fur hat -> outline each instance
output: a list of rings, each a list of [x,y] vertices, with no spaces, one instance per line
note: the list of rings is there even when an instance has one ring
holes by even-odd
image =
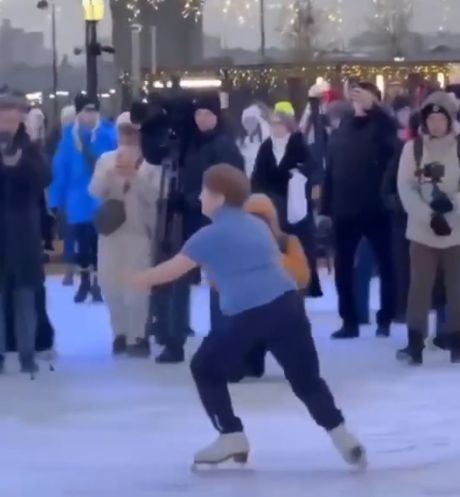
[[[454,101],[450,95],[444,91],[435,91],[427,98],[422,106],[420,113],[422,127],[426,130],[426,122],[429,116],[434,113],[440,113],[445,115],[449,122],[450,129],[456,117],[456,106]]]
[[[242,120],[243,127],[246,120],[252,119],[256,121],[260,127],[261,136],[262,140],[267,139],[270,135],[270,127],[268,122],[263,114],[263,110],[256,104],[254,104],[244,110],[242,114]]]

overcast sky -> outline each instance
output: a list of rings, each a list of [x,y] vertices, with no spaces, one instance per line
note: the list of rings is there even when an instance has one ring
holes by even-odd
[[[259,41],[257,26],[257,0],[231,0],[242,5],[253,2],[255,7],[246,15],[248,23],[241,25],[235,20],[237,16],[235,12],[227,18],[223,16],[220,9],[225,0],[207,0],[208,4],[205,17],[205,29],[208,33],[220,36],[227,46],[242,46],[248,48],[256,48]],[[442,23],[448,31],[460,31],[460,0],[412,0],[415,7],[414,30],[425,32],[436,31]],[[83,35],[83,21],[79,22],[81,18],[81,0],[55,0],[59,5],[59,43],[62,53],[70,53],[74,47],[82,43]],[[0,0],[0,17],[11,18],[14,24],[25,29],[49,32],[49,15],[35,8],[36,0]],[[341,0],[343,18],[343,38],[350,38],[356,31],[365,29],[365,22],[372,12],[372,0]],[[281,22],[279,10],[267,8],[267,44],[277,44],[280,38],[277,32]],[[314,0],[317,4],[329,9],[336,8],[340,0]],[[101,31],[104,36],[110,36],[110,15],[102,24]],[[337,28],[333,25],[328,25],[324,30],[324,36],[333,38]],[[265,0],[270,7],[284,0]]]

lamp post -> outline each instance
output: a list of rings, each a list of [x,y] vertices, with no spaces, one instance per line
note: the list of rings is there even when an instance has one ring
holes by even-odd
[[[98,92],[98,58],[101,54],[101,47],[98,42],[97,29],[98,22],[102,20],[104,16],[104,0],[82,0],[85,23],[86,66],[87,70],[87,95],[96,100]]]
[[[39,0],[37,4],[37,8],[45,11],[51,8],[51,31],[52,53],[52,92],[54,96],[53,101],[53,117],[56,124],[58,118],[59,108],[57,97],[58,86],[59,84],[58,65],[57,36],[56,7],[54,0],[49,1],[47,0]]]
[[[265,0],[259,0],[259,15],[260,37],[260,54],[263,61],[266,57],[266,36],[265,13]]]

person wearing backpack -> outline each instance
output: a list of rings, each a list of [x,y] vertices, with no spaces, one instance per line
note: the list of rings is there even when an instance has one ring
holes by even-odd
[[[455,130],[456,108],[450,96],[441,90],[433,93],[427,98],[420,111],[422,136],[407,143],[404,147],[399,164],[398,179],[398,192],[403,206],[408,216],[406,235],[410,243],[410,285],[407,312],[408,338],[407,357],[409,364],[416,365],[423,363],[424,336],[427,336],[428,318],[432,300],[432,291],[439,270],[441,274],[446,294],[446,306],[447,318],[446,329],[449,334],[449,345],[452,363],[460,363],[460,264],[460,142]]]

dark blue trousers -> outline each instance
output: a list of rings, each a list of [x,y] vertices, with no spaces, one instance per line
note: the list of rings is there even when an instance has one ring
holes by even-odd
[[[250,310],[229,318],[228,328],[222,333],[212,333],[202,343],[191,362],[191,370],[204,408],[215,428],[222,433],[230,433],[243,431],[242,421],[235,415],[228,388],[228,381],[241,371],[248,353],[258,347],[262,346],[272,353],[283,369],[286,377],[295,395],[303,402],[318,425],[329,431],[343,423],[343,416],[336,406],[332,395],[327,385],[320,375],[318,358],[311,332],[311,327],[305,312],[303,297],[296,292],[289,292],[269,304]]]

